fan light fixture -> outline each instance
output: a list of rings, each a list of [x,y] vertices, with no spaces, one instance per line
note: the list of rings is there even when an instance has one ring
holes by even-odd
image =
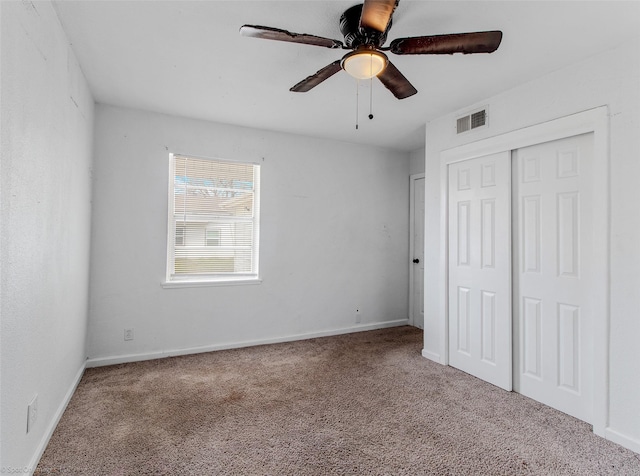
[[[349,53],[343,58],[341,65],[344,70],[353,77],[357,79],[368,79],[378,75],[387,67],[388,60],[385,54],[373,49],[361,49]]]

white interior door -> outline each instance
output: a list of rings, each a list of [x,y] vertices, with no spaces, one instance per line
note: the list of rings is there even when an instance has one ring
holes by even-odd
[[[591,218],[592,194],[589,188],[593,158],[591,133],[513,150],[514,161],[513,181],[515,186],[513,203],[514,241],[517,245],[514,255],[514,343],[515,365],[514,386],[516,391],[587,422],[592,420],[592,337],[593,315],[589,292],[594,287],[589,281],[594,274],[590,267],[590,256],[596,251],[592,244],[593,227]]]
[[[410,280],[412,285],[410,295],[410,308],[412,325],[424,330],[424,241],[425,209],[425,183],[424,174],[411,175],[411,241],[411,254],[412,260],[410,272]]]
[[[508,151],[451,164],[448,168],[448,269],[449,361],[450,365],[510,391],[512,387],[511,230],[511,157]]]

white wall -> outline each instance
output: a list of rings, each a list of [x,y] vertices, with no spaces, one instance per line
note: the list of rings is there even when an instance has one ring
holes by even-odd
[[[637,183],[640,175],[640,43],[632,41],[626,46],[611,50],[476,104],[489,106],[490,128],[455,137],[452,126],[456,113],[446,116],[427,124],[426,136],[427,222],[425,265],[425,352],[436,357],[441,353],[438,344],[440,300],[445,286],[438,273],[440,256],[440,152],[447,149],[603,105],[608,105],[610,120],[610,280],[610,318],[611,324],[610,347],[610,421],[608,437],[640,453],[640,375],[637,364],[640,360],[640,292],[640,214],[637,207],[640,202],[640,188]]]
[[[174,117],[102,105],[96,107],[93,217],[91,262],[89,354],[94,364],[180,352],[246,344],[250,342],[287,339],[306,334],[355,330],[357,308],[365,326],[395,325],[406,322],[408,315],[408,190],[409,158],[407,153]],[[160,287],[165,275],[167,212],[168,160],[170,152],[261,163],[261,218],[260,263],[261,284],[170,289]],[[135,340],[124,342],[123,329],[135,328]]]
[[[412,151],[410,154],[410,174],[416,174],[425,172],[425,147]]]
[[[1,304],[1,468],[16,475],[18,468],[29,468],[36,462],[84,367],[87,320],[90,228],[90,179],[93,118],[93,100],[53,8],[49,2],[0,2],[1,18],[1,165],[0,260],[2,264],[0,284]],[[38,393],[38,416],[33,430],[26,435],[27,404]]]

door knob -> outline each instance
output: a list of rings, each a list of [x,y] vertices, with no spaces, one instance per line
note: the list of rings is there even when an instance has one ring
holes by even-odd
[[[413,258],[413,263],[416,264],[417,264],[421,261],[417,258],[415,258],[414,260]]]

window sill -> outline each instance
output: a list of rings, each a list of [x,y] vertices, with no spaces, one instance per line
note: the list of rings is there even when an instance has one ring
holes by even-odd
[[[161,283],[161,286],[166,289],[175,288],[208,287],[217,286],[244,285],[252,285],[259,284],[263,281],[259,278],[239,278],[235,279],[231,278],[232,279],[216,280],[195,280],[173,281],[165,281]]]

